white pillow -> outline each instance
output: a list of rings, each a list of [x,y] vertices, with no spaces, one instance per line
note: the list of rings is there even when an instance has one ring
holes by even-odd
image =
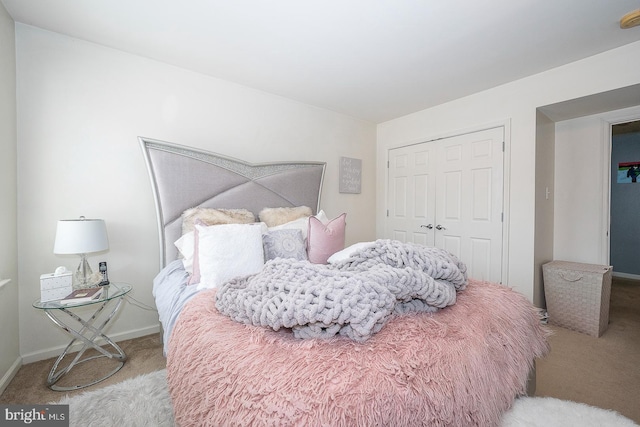
[[[335,253],[328,258],[327,262],[330,264],[334,264],[349,258],[356,252],[360,250],[374,245],[375,242],[359,242],[347,247],[342,250]]]
[[[193,274],[193,260],[195,248],[194,237],[195,232],[191,231],[181,236],[174,244],[182,256],[181,260],[185,269],[189,274]]]
[[[196,224],[198,232],[198,260],[200,275],[200,281],[197,286],[198,289],[214,288],[234,278],[258,273],[263,268],[264,259],[261,228],[260,224],[229,224],[204,227]]]
[[[274,231],[287,229],[300,230],[302,234],[305,245],[307,240],[308,232],[309,217],[302,217],[284,224],[279,225],[277,226],[269,227],[267,231]],[[329,219],[323,210],[321,210],[314,216],[318,219],[325,225],[329,222]]]

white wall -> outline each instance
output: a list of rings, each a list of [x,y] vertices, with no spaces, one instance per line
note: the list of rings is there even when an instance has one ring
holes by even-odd
[[[534,258],[536,145],[536,108],[542,106],[640,83],[640,41],[580,61],[425,110],[383,123],[378,125],[377,146],[377,233],[382,236],[386,195],[386,162],[388,149],[413,142],[424,141],[506,121],[509,125],[507,142],[508,172],[507,178],[509,187],[507,197],[508,269],[505,283],[533,300],[535,262]]]
[[[93,267],[101,260],[108,261],[110,280],[133,283],[135,299],[152,306],[151,282],[158,269],[158,240],[151,187],[137,138],[143,136],[198,147],[252,162],[284,160],[315,160],[328,162],[322,196],[322,207],[331,217],[347,211],[347,243],[374,239],[375,179],[375,125],[349,117],[136,56],[17,23],[18,85],[18,186],[20,304],[20,350],[26,362],[57,354],[68,339],[30,304],[39,296],[39,274],[51,271],[60,264],[74,269],[78,258],[57,256],[52,253],[56,220],[81,216],[106,219],[111,249],[104,256],[89,257]],[[152,332],[157,324],[157,314],[128,304],[112,327],[111,334],[118,339]],[[358,195],[338,194],[338,165],[340,156],[361,158],[363,166],[362,193]]]
[[[598,264],[609,264],[607,231],[609,222],[608,203],[609,199],[610,135],[609,124],[628,118],[640,118],[640,106],[563,121],[556,124],[555,205],[554,221],[555,225],[554,246],[554,258],[569,261]]]
[[[19,344],[18,306],[17,232],[16,175],[16,93],[14,22],[0,2],[0,170],[0,196],[1,200],[0,217],[0,287],[0,345],[0,394],[20,366]]]

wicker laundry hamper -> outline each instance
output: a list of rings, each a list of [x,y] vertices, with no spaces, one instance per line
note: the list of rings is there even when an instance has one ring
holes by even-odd
[[[589,264],[561,261],[553,261],[543,265],[543,271],[544,287],[549,323],[597,337],[601,336],[608,327],[612,268],[611,266]]]

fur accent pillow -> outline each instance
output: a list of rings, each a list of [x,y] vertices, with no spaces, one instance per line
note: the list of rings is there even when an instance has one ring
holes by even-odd
[[[300,206],[296,207],[289,207],[267,208],[262,209],[259,213],[259,220],[266,223],[268,227],[272,227],[284,224],[296,220],[296,219],[309,217],[313,214],[311,208],[304,206]]]
[[[247,224],[255,222],[255,218],[253,213],[245,209],[219,209],[196,207],[185,210],[182,215],[182,235],[192,232],[197,221],[201,221],[201,224],[207,226],[227,224]]]

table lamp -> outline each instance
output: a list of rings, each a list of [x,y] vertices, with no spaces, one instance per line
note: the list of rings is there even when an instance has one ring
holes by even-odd
[[[81,257],[80,263],[75,274],[77,286],[81,288],[89,286],[88,279],[93,273],[89,264],[88,265],[86,254],[103,251],[108,249],[108,241],[105,222],[100,219],[87,219],[82,216],[78,219],[66,220],[58,220],[54,248],[54,254],[75,254]]]

